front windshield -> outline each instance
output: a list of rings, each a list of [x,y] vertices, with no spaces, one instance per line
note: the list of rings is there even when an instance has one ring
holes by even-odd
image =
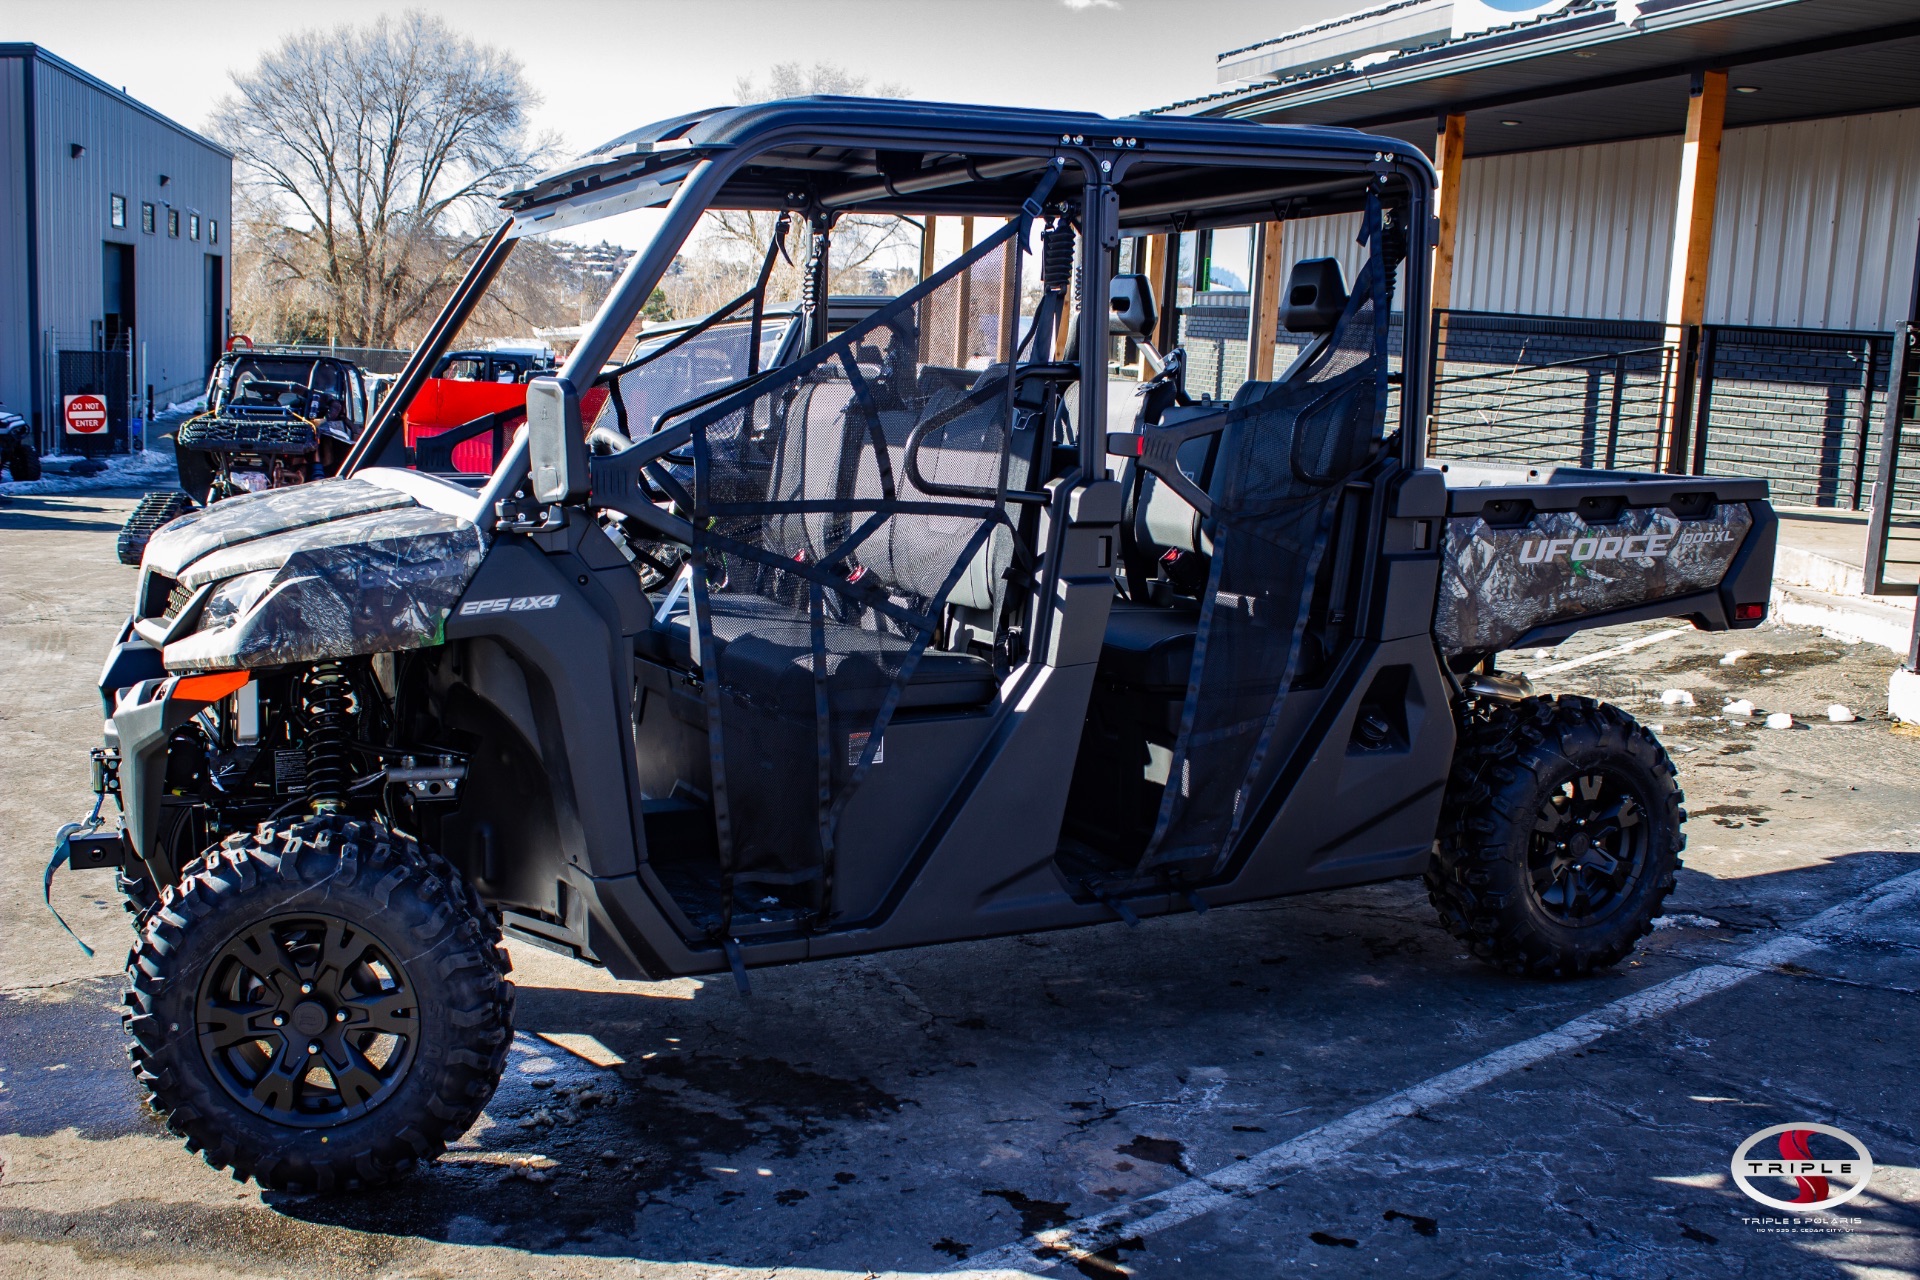
[[[744,321],[721,323],[687,338],[690,325],[647,331],[633,345],[625,368],[612,379],[619,399],[610,393],[593,425],[622,430],[621,413],[625,414],[624,433],[635,440],[651,434],[666,411],[724,388],[749,376],[752,323]],[[774,362],[796,318],[790,314],[764,317],[757,366],[765,369]]]
[[[235,407],[306,409],[312,390],[340,399],[345,397],[345,382],[342,369],[328,361],[313,361],[247,356],[235,361],[224,383],[223,404]]]
[[[676,252],[619,347],[596,357],[594,376],[575,370],[583,418],[590,428],[636,440],[654,433],[674,410],[688,410],[796,357],[804,347],[801,299],[813,240],[805,220],[779,214],[708,209],[675,236]],[[411,465],[453,478],[491,474],[504,459],[524,413],[525,382],[568,365],[602,319],[601,308],[635,254],[622,244],[562,239],[536,231],[502,241],[501,269],[400,411],[401,442]],[[870,314],[873,308],[918,283],[923,265],[921,222],[890,215],[885,217],[848,216],[836,222],[824,281],[829,335]],[[641,228],[617,222],[607,228],[632,242],[657,241],[665,225]],[[946,257],[960,251],[961,227],[951,219]],[[383,424],[371,448],[387,449],[390,429]]]

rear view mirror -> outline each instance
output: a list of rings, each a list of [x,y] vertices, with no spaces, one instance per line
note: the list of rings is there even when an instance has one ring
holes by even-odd
[[[589,489],[589,463],[577,392],[567,380],[549,375],[527,383],[526,407],[532,494],[542,504],[576,503],[587,496]]]
[[[1111,278],[1109,293],[1110,315],[1109,334],[1130,337],[1139,343],[1152,340],[1157,318],[1151,290],[1146,277],[1140,274],[1120,274]]]

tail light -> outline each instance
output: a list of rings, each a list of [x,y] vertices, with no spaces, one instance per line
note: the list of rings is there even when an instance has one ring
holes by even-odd
[[[1736,621],[1745,622],[1755,622],[1765,620],[1767,607],[1764,603],[1735,604],[1734,617]]]

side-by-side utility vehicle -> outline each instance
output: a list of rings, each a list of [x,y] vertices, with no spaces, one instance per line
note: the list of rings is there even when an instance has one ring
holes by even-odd
[[[1614,706],[1533,695],[1493,659],[1592,627],[1674,615],[1709,630],[1758,624],[1767,602],[1774,524],[1759,481],[1429,463],[1427,325],[1411,321],[1391,351],[1389,310],[1425,315],[1434,171],[1413,147],[1345,130],[818,98],[698,113],[637,130],[505,197],[506,218],[333,478],[220,501],[156,532],[100,685],[108,732],[94,774],[124,823],[70,834],[69,864],[116,868],[137,922],[125,1013],[134,1066],[156,1109],[211,1162],[272,1187],[329,1190],[386,1181],[467,1130],[500,1078],[513,1022],[502,931],[635,979],[710,973],[745,987],[755,967],[1181,912],[1397,877],[1424,877],[1443,924],[1484,960],[1516,973],[1571,977],[1620,960],[1646,932],[1673,884],[1684,816],[1672,766],[1655,737]],[[638,207],[665,211],[562,369],[526,383],[525,417],[486,476],[408,467],[403,412],[520,238]],[[1127,272],[1142,237],[1334,215],[1354,232],[1348,254],[1294,264],[1278,296],[1280,324],[1309,341],[1283,372],[1216,402],[1188,394],[1161,315],[1169,284]],[[610,364],[655,285],[707,210],[756,210],[773,229],[757,279],[730,305]],[[826,291],[838,219],[974,217],[974,242],[915,286],[834,331]],[[801,233],[799,332],[765,297],[777,253]],[[1159,369],[1144,385],[1109,381],[1116,332]]]
[[[298,484],[335,474],[368,417],[368,400],[363,372],[351,362],[315,349],[254,347],[246,338],[235,338],[210,372],[204,410],[181,424],[172,434],[181,489],[148,493],[125,521],[116,546],[121,563],[139,565],[151,534],[185,512],[225,498]]]

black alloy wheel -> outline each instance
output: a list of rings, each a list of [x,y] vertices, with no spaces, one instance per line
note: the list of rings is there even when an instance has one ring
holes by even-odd
[[[1572,778],[1542,798],[1528,860],[1529,886],[1543,910],[1563,923],[1577,925],[1603,922],[1629,900],[1647,862],[1648,828],[1642,820],[1646,808],[1629,782],[1614,771],[1597,771]]]
[[[437,1156],[472,1126],[500,1080],[512,1037],[513,991],[496,919],[461,872],[408,836],[377,823],[326,811],[237,832],[190,863],[139,921],[140,937],[129,959],[125,1021],[132,1065],[156,1113],[211,1165],[275,1190],[328,1193],[383,1185]]]
[[[1647,934],[1675,885],[1686,815],[1673,764],[1656,737],[1618,707],[1567,695],[1526,698],[1511,704],[1472,702],[1460,708],[1460,735],[1425,884],[1443,925],[1477,957],[1513,975],[1575,978],[1619,962]]]
[[[327,915],[292,915],[269,918],[241,932],[218,951],[201,984],[196,1017],[200,1048],[220,1085],[243,1107],[284,1124],[309,1128],[339,1124],[368,1113],[395,1092],[412,1064],[419,1038],[417,999],[403,966],[370,930]]]

